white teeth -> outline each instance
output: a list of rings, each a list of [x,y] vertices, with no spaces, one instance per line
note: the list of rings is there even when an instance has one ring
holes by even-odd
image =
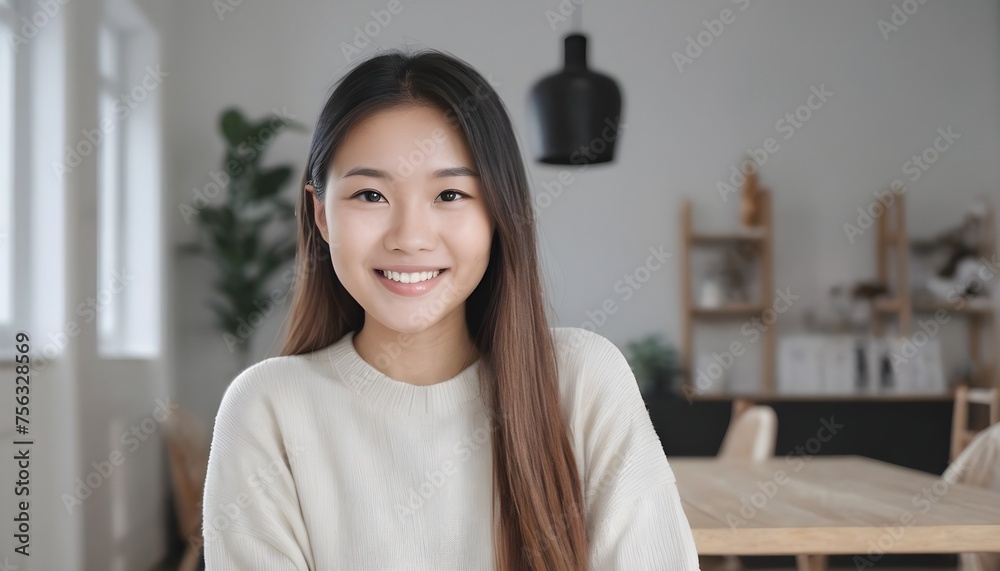
[[[383,275],[389,279],[402,283],[417,283],[431,279],[439,275],[440,271],[409,273],[392,272],[380,270]]]

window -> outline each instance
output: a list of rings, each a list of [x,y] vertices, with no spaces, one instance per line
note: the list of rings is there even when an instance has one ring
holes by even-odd
[[[162,180],[161,157],[160,85],[168,75],[160,65],[157,33],[131,0],[105,0],[98,36],[98,112],[94,132],[97,142],[99,204],[98,213],[98,281],[96,288],[98,347],[100,356],[114,358],[153,358],[160,354],[162,301],[161,256],[163,238],[161,218]]]
[[[4,335],[4,339],[11,338],[6,334],[14,328],[15,324],[14,306],[15,288],[14,280],[17,273],[14,266],[14,213],[15,209],[14,196],[15,172],[14,141],[16,129],[15,104],[16,90],[19,84],[17,80],[17,63],[15,43],[11,40],[16,32],[18,16],[10,2],[4,0],[0,0],[0,37],[4,40],[0,46],[0,330]]]
[[[101,295],[101,277],[112,276],[117,268],[121,267],[123,260],[121,234],[123,223],[121,216],[121,205],[125,199],[121,173],[124,150],[121,146],[121,123],[115,114],[115,97],[125,89],[121,82],[121,59],[119,33],[104,22],[99,31],[99,121],[101,136],[99,175],[99,225],[100,239],[98,295]],[[97,316],[99,336],[105,346],[116,344],[115,337],[122,327],[119,308],[123,305],[108,294],[107,302],[100,304]]]
[[[51,340],[59,337],[67,322],[65,307],[65,278],[64,183],[51,166],[64,162],[65,132],[65,19],[48,15],[36,2],[29,0],[0,0],[0,341],[0,361],[14,356],[11,340],[15,331],[27,331],[33,340],[32,347],[36,355],[51,358],[59,354],[66,343]]]

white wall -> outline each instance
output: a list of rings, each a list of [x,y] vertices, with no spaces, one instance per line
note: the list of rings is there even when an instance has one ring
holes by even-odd
[[[795,329],[802,310],[820,303],[830,285],[874,276],[874,231],[850,244],[842,228],[873,200],[873,192],[900,178],[907,186],[911,234],[926,234],[953,225],[974,195],[988,192],[997,203],[1000,142],[1000,9],[995,1],[926,2],[884,38],[877,21],[889,21],[901,0],[790,3],[774,1],[652,2],[584,2],[583,26],[590,40],[590,66],[614,76],[623,88],[625,129],[616,163],[573,173],[575,181],[539,213],[539,230],[548,294],[558,324],[580,326],[609,297],[620,308],[598,331],[620,345],[647,332],[660,331],[676,342],[680,337],[679,208],[682,197],[694,197],[697,226],[723,228],[737,220],[736,200],[722,201],[715,187],[747,151],[774,136],[780,147],[762,167],[762,183],[774,190],[776,286],[802,296],[781,321],[779,331]],[[169,186],[174,200],[172,225],[177,243],[192,241],[195,227],[184,224],[176,205],[193,202],[193,188],[205,188],[224,151],[215,121],[221,108],[236,103],[255,118],[282,107],[311,127],[334,82],[350,67],[340,51],[387,1],[336,3],[318,1],[283,4],[246,0],[220,18],[211,3],[190,1],[177,6],[176,23],[163,40],[174,69],[166,99]],[[536,80],[562,66],[562,39],[572,20],[550,28],[545,10],[558,10],[558,2],[402,2],[403,10],[374,38],[385,47],[434,47],[460,56],[496,82],[523,142],[527,144],[526,94]],[[181,398],[204,417],[212,419],[224,389],[238,370],[204,306],[212,273],[208,263],[178,256],[172,282],[176,312],[176,377]],[[644,263],[650,245],[678,254],[626,302],[614,284]],[[916,183],[902,170],[906,161],[934,143],[937,129],[949,127],[961,136]],[[681,72],[672,57],[726,8],[735,19]],[[774,123],[806,102],[812,85],[834,93],[787,141]],[[287,133],[279,137],[270,160],[304,166],[310,134]],[[255,359],[276,352],[270,345],[286,308],[278,308],[256,338]],[[556,180],[561,168],[528,163],[536,194]],[[708,337],[724,346],[740,336],[737,326]],[[754,358],[746,358],[736,370],[755,378]]]

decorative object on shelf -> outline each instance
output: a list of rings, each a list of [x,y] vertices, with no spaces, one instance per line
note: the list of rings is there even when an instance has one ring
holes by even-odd
[[[665,341],[661,334],[651,334],[639,340],[626,343],[626,356],[640,388],[640,392],[647,397],[659,396],[668,391],[677,391],[682,371],[680,365],[679,356],[676,347]]]
[[[993,248],[991,232],[992,221],[991,210],[983,197],[975,201],[968,207],[961,223],[930,239],[912,241],[913,254],[931,262],[936,261],[939,267],[932,275],[923,276],[922,280],[914,285],[914,296],[941,299],[954,299],[958,296],[966,298],[990,296],[990,288],[982,287],[980,272],[991,270],[980,259],[988,254]]]
[[[816,394],[824,392],[824,377],[823,373],[824,359],[823,351],[825,340],[823,336],[811,335],[789,335],[782,336],[778,343],[777,392],[781,394]]]
[[[870,326],[873,310],[873,304],[875,299],[888,293],[888,288],[882,283],[873,280],[872,282],[858,282],[852,285],[844,284],[838,284],[831,287],[829,291],[829,305],[834,318],[834,327],[840,331],[847,331]]]
[[[758,181],[757,169],[750,174],[746,175],[741,188],[740,215],[740,221],[743,226],[750,227],[757,227],[763,224],[763,214],[764,206],[762,202],[763,191],[769,191],[759,186]],[[748,156],[747,161],[753,161],[753,158]]]
[[[529,111],[533,118],[531,132],[539,163],[589,165],[613,161],[617,141],[620,136],[622,98],[620,89],[613,78],[589,69],[587,63],[587,38],[582,32],[582,5],[575,5],[574,9],[575,31],[564,38],[564,70],[541,79],[532,89],[529,98]]]
[[[747,200],[741,204],[740,224],[735,230],[726,232],[698,232],[694,231],[692,202],[689,198],[683,201],[680,220],[682,245],[681,284],[683,311],[682,363],[686,372],[682,391],[689,400],[705,391],[698,386],[691,371],[696,371],[695,324],[704,321],[732,321],[748,323],[755,318],[771,324],[774,320],[765,318],[766,313],[774,311],[775,291],[773,284],[773,230],[771,191],[757,186],[755,177],[746,189]],[[760,352],[760,378],[742,375],[737,379],[740,386],[730,388],[742,392],[771,394],[774,390],[774,342],[776,327],[766,326],[755,331],[753,344]],[[698,247],[710,247],[721,253],[708,273],[695,280],[692,275],[692,253]],[[722,382],[712,382],[726,391]],[[752,226],[745,225],[742,221],[753,222]],[[744,206],[747,214],[743,219]]]
[[[958,294],[958,289],[944,298],[917,295],[921,288],[911,288],[910,255],[923,254],[936,250],[946,250],[952,252],[951,258],[958,260],[954,252],[975,247],[984,261],[993,259],[996,254],[996,230],[994,208],[985,196],[969,209],[963,224],[932,239],[910,239],[907,232],[906,213],[907,194],[901,194],[885,207],[885,213],[878,219],[876,256],[878,281],[891,285],[891,296],[875,300],[872,332],[876,336],[885,336],[887,324],[896,324],[896,335],[905,338],[926,334],[932,336],[923,326],[921,332],[912,324],[915,314],[934,314],[933,325],[940,327],[955,315],[961,316],[967,323],[967,342],[970,377],[962,380],[974,386],[1000,386],[1000,369],[995,351],[982,351],[983,346],[995,347],[1000,337],[993,300],[982,297],[967,298]],[[938,385],[936,366],[933,362],[926,366],[933,374],[931,384]],[[928,354],[927,359],[934,359],[936,355]],[[930,352],[920,349],[922,355]]]
[[[734,391],[732,370],[722,364],[733,364],[725,361],[726,357],[722,357],[720,363],[720,353],[703,350],[695,358],[695,367],[692,375],[694,386],[698,394],[710,395],[715,394],[729,394]]]
[[[254,330],[254,316],[260,316],[259,304],[272,299],[267,284],[277,271],[294,259],[295,250],[294,227],[295,223],[294,206],[279,194],[292,177],[292,167],[288,165],[266,167],[262,165],[262,158],[275,137],[276,124],[285,129],[303,130],[303,126],[277,115],[269,116],[255,122],[249,122],[237,108],[228,108],[221,114],[219,124],[226,146],[222,164],[229,177],[225,199],[218,204],[208,204],[199,210],[197,221],[202,233],[201,254],[216,264],[220,275],[214,283],[217,298],[207,302],[215,314],[217,326],[231,351],[237,353],[245,366],[249,348],[248,341]]]
[[[724,245],[709,265],[705,274],[700,283],[700,303],[702,307],[719,307],[731,303],[749,303],[754,257],[753,248],[745,244],[736,243]]]
[[[746,243],[740,242],[728,245],[723,251],[725,273],[726,297],[730,302],[747,303],[751,302],[750,295],[751,281],[753,277],[753,265],[756,258],[754,248]]]
[[[713,266],[701,281],[699,289],[699,306],[703,308],[718,308],[723,306],[726,296],[724,289],[722,277],[718,275],[718,269]]]
[[[918,347],[912,340],[896,336],[878,337],[867,335],[827,334],[799,334],[784,336],[779,340],[778,363],[778,392],[782,394],[873,395],[940,395],[946,391],[939,339],[929,339]]]

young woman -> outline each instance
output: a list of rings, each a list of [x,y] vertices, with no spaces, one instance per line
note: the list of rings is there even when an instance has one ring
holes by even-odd
[[[491,85],[466,63],[439,51],[411,55],[391,51],[363,61],[344,77],[327,102],[317,122],[299,198],[298,278],[281,356],[264,360],[241,373],[226,390],[216,419],[204,495],[203,531],[207,570],[538,570],[696,570],[699,562],[671,470],[625,357],[609,340],[587,329],[548,326],[540,281],[533,213],[525,169],[507,111]]]

